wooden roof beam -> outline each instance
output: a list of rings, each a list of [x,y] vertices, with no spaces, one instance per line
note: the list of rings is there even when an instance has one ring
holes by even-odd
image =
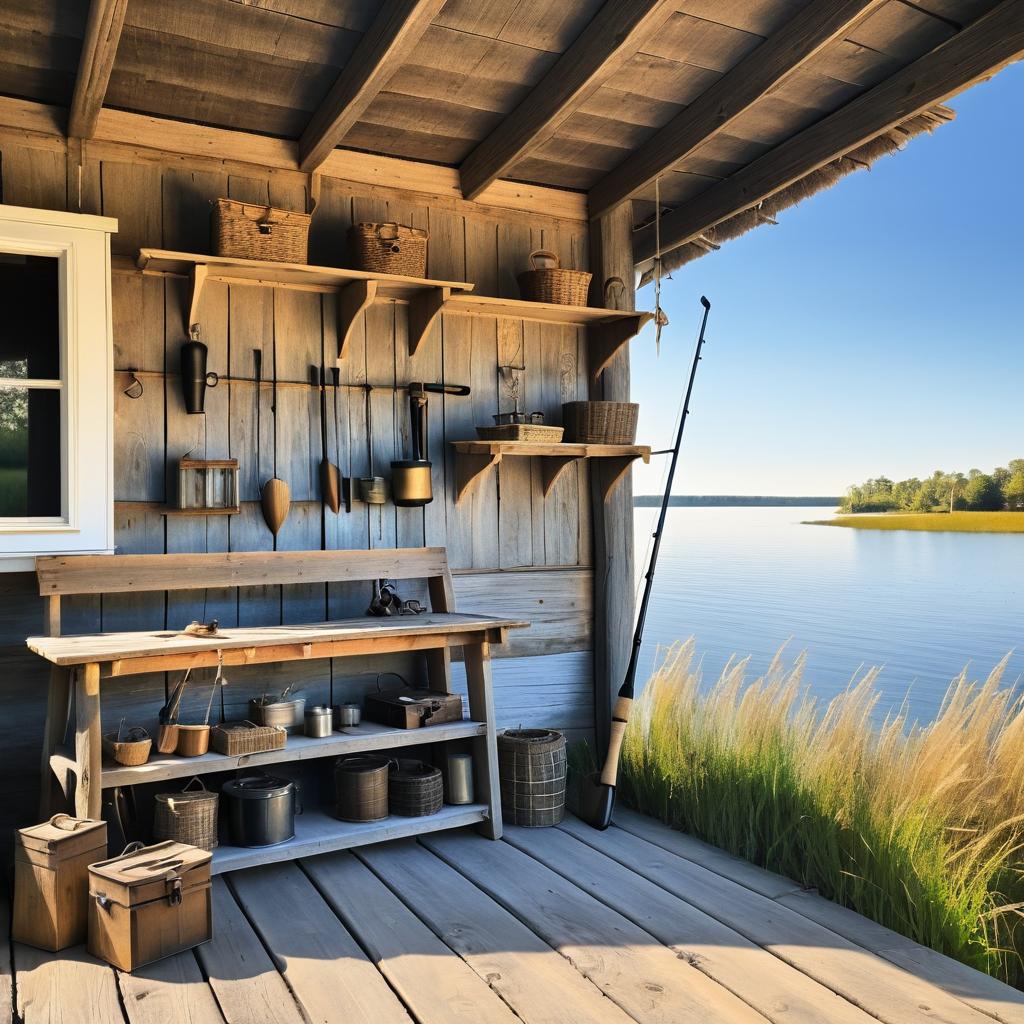
[[[310,174],[318,168],[356,123],[412,51],[443,5],[445,0],[386,0],[326,97],[311,118],[299,141],[300,169]]]
[[[728,127],[730,123],[829,44],[845,36],[856,23],[884,4],[888,0],[818,0],[793,16],[786,24],[723,76],[624,161],[593,186],[587,198],[591,217],[599,216],[653,183],[657,178]]]
[[[494,181],[501,177],[528,152],[552,136],[566,119],[652,37],[676,11],[679,3],[669,0],[608,0],[595,17],[517,108],[467,156],[460,167],[463,196],[473,200]]]
[[[128,0],[91,0],[68,122],[68,137],[88,139],[93,136],[110,78],[123,26]]]
[[[997,71],[1024,55],[1024,4],[1018,0],[1005,0],[947,41],[834,112],[790,138],[729,177],[717,183],[661,218],[662,252],[682,246],[723,221],[753,207],[776,192]],[[638,265],[649,263],[655,256],[655,228],[652,223],[634,232],[634,254]]]

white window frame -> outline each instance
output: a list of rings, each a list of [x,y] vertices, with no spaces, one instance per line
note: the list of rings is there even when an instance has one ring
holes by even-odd
[[[60,387],[61,393],[62,514],[57,517],[25,518],[0,518],[0,572],[32,571],[36,555],[114,553],[113,465],[113,356],[110,283],[110,235],[117,230],[117,219],[0,205],[0,252],[53,257],[58,259],[61,382],[18,380],[19,386]]]

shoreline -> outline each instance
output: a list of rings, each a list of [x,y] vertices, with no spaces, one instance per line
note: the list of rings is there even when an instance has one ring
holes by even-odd
[[[838,515],[832,519],[805,521],[801,525],[817,525],[876,530],[924,532],[977,533],[1024,533],[1024,512],[973,512],[959,511],[950,513],[866,513]]]

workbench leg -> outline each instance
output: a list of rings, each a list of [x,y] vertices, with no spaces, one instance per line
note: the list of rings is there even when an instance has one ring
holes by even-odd
[[[75,680],[75,698],[76,720],[75,755],[77,770],[77,783],[75,793],[75,816],[99,819],[101,812],[102,780],[102,747],[100,705],[100,671],[98,663],[84,665],[77,673]]]
[[[69,721],[71,698],[71,674],[69,669],[53,665],[50,673],[40,772],[40,820],[47,820],[55,813],[66,809],[67,792],[63,792],[51,768],[51,757],[65,741]]]
[[[474,760],[476,771],[476,783],[484,802],[488,803],[489,819],[479,827],[485,836],[498,840],[502,835],[501,801],[497,754],[495,717],[489,649],[489,643],[478,643],[463,647],[471,720],[486,723],[486,735],[474,738]]]

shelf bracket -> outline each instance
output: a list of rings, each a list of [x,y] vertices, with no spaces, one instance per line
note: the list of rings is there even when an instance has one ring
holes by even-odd
[[[625,456],[598,459],[592,463],[592,473],[596,465],[600,467],[597,471],[597,484],[602,502],[607,503],[612,494],[623,478],[637,456]],[[643,462],[648,462],[649,458],[644,458]]]
[[[581,456],[542,456],[541,461],[541,469],[543,485],[543,493],[545,498],[547,497],[557,481],[567,467],[578,461]]]
[[[338,296],[338,362],[344,361],[352,332],[357,319],[376,299],[378,286],[378,282],[370,280],[360,280],[352,283],[341,289]]]
[[[193,329],[199,325],[198,310],[204,286],[208,277],[209,269],[206,264],[196,264],[189,269],[189,285],[188,312],[186,324],[191,337]]]
[[[408,344],[410,357],[415,356],[420,345],[427,335],[436,318],[450,298],[451,290],[448,286],[425,290],[416,294],[409,300],[408,313]]]
[[[490,468],[499,464],[502,457],[501,453],[478,454],[456,452],[455,481],[456,485],[455,504],[457,505],[470,488]]]
[[[652,317],[652,313],[642,312],[633,316],[602,323],[592,324],[587,330],[590,347],[589,357],[591,378],[596,383],[602,371],[609,365],[620,349],[630,341]]]

